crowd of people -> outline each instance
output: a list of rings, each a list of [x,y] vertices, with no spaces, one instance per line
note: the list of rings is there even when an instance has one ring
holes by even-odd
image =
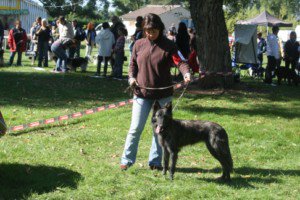
[[[285,63],[285,74],[291,74],[291,76],[296,73],[295,70],[298,64],[300,49],[299,42],[296,41],[297,36],[295,31],[292,31],[290,34],[289,40],[283,45],[281,40],[278,38],[279,26],[272,26],[272,33],[268,34],[266,42],[264,38],[262,38],[261,33],[258,33],[258,56],[259,64],[262,65],[263,59],[263,54],[265,51],[268,59],[265,73],[265,77],[264,82],[268,84],[273,84],[272,81],[273,78],[280,73],[280,70],[282,59]]]
[[[85,47],[85,56],[90,62],[93,58],[92,53],[94,47],[98,46],[97,65],[95,76],[107,77],[108,63],[112,68],[110,76],[121,79],[123,74],[123,65],[127,58],[125,55],[125,43],[128,33],[125,26],[119,18],[114,15],[111,19],[112,25],[108,22],[102,23],[102,29],[96,34],[95,26],[92,22],[88,23],[85,30],[79,26],[77,20],[70,22],[66,20],[64,16],[61,16],[50,24],[46,19],[39,17],[33,23],[29,33],[30,37],[27,39],[27,34],[21,25],[21,21],[17,20],[13,29],[9,31],[8,44],[11,53],[8,65],[13,65],[15,54],[18,55],[16,66],[22,66],[22,54],[26,51],[30,52],[34,61],[38,60],[38,67],[48,67],[50,58],[55,57],[56,65],[54,72],[61,73],[68,72],[69,68],[67,66],[68,59],[76,58],[81,56],[80,52],[82,43]],[[188,30],[186,24],[182,22],[178,24],[178,31],[173,23],[167,32],[163,31],[164,36],[171,40],[178,47],[179,53],[183,60],[188,61],[192,67],[193,73],[199,72],[199,65],[197,59],[195,48],[195,33],[193,29]],[[131,56],[135,42],[145,37],[144,26],[144,19],[141,15],[136,18],[136,29],[133,35],[129,37],[131,41],[129,48]],[[0,39],[3,40],[3,33]],[[0,31],[2,30],[0,23]],[[103,63],[104,67],[100,67]],[[28,46],[28,41],[30,41]]]

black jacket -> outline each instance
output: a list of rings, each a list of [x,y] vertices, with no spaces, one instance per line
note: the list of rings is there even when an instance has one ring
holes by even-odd
[[[299,58],[299,51],[298,53],[299,43],[296,41],[294,41],[294,42],[290,40],[288,40],[284,46],[284,58],[287,59],[298,60]]]

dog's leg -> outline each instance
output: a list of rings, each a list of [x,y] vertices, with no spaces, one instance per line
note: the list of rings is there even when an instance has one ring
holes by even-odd
[[[178,151],[176,150],[174,151],[173,151],[170,153],[171,159],[170,175],[170,180],[173,180],[174,178],[175,169],[177,161],[178,155]]]
[[[169,162],[170,154],[166,146],[165,145],[163,152],[164,157],[163,170],[163,175],[166,175],[166,173],[169,168]]]
[[[232,159],[229,148],[228,141],[219,141],[211,140],[206,142],[206,145],[211,154],[219,161],[222,167],[222,172],[223,170],[222,176],[218,179],[225,181],[230,181],[230,172],[232,171],[233,165]]]

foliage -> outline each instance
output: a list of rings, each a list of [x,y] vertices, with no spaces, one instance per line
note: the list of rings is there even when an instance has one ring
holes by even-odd
[[[108,20],[109,16],[109,10],[108,12],[109,6],[110,4],[108,0],[39,0],[45,7],[49,13],[51,17],[56,18],[60,15],[71,16],[69,17],[75,18],[80,21],[92,21],[90,20],[97,21],[101,21]]]
[[[8,134],[0,139],[0,199],[229,199],[299,199],[300,130],[299,118],[300,114],[300,88],[285,85],[274,87],[265,85],[260,81],[244,77],[241,84],[232,90],[226,91],[221,95],[214,91],[200,91],[190,85],[174,113],[174,118],[211,120],[222,125],[228,133],[234,162],[234,172],[232,176],[232,182],[227,184],[216,181],[221,172],[219,164],[209,153],[204,143],[184,148],[179,154],[178,169],[175,175],[175,180],[171,182],[159,172],[149,170],[147,160],[152,137],[150,121],[148,121],[141,139],[136,164],[126,172],[120,172],[119,163],[130,122],[131,106],[111,110],[60,123]],[[10,67],[0,68],[0,108],[9,126],[73,112],[129,98],[123,91],[127,86],[126,82],[107,79],[94,79],[89,77],[95,70],[95,66],[89,64],[88,73],[52,74],[50,67],[43,71],[35,71],[29,64],[27,58],[23,57],[25,67]],[[181,91],[175,93],[174,103],[176,103]],[[5,51],[6,61],[10,52]],[[53,61],[50,66],[54,67]]]
[[[294,27],[297,25],[296,18],[297,13],[300,8],[299,1],[297,0],[281,1],[283,0],[259,0],[261,1],[253,0],[232,0],[234,1],[225,0],[225,15],[228,31],[233,33],[234,25],[238,20],[241,20],[251,18],[257,15],[263,11],[266,10],[276,17],[293,23]]]
[[[115,13],[117,14],[115,15],[120,15],[128,13],[128,12],[136,10],[148,4],[149,4],[149,0],[113,0],[113,4],[112,4],[116,9]]]

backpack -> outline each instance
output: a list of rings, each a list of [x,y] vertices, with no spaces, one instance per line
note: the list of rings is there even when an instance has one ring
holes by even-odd
[[[76,34],[75,39],[80,41],[84,41],[86,37],[86,34],[84,30],[80,28],[78,28],[76,32]]]

